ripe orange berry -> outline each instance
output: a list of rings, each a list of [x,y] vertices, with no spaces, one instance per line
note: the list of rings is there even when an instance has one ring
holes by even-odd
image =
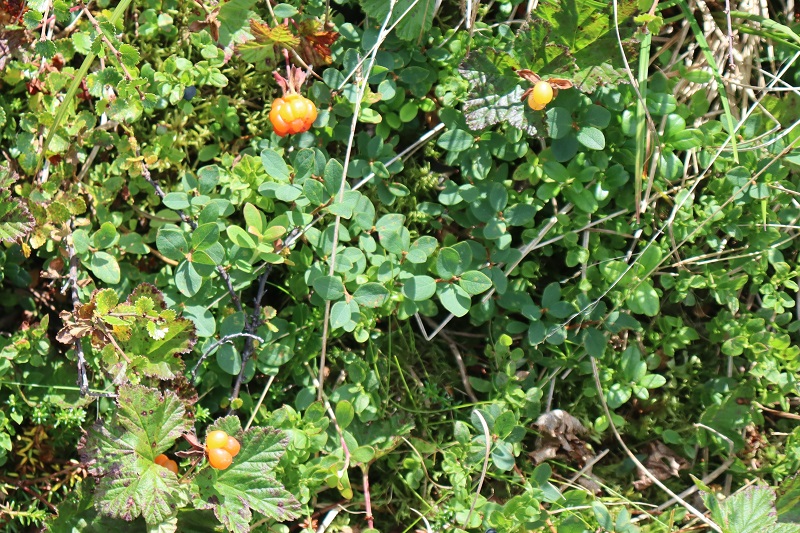
[[[164,464],[170,459],[164,454],[159,454],[154,460],[154,461],[157,465],[164,466]]]
[[[275,132],[278,136],[283,137],[289,134],[294,134],[308,131],[317,117],[317,109],[314,103],[300,94],[290,93],[282,97],[274,100],[269,116]]]
[[[227,444],[228,440],[228,436],[226,432],[221,430],[215,430],[208,433],[206,440],[206,447],[210,449],[215,448],[222,448]]]
[[[549,103],[553,100],[554,92],[552,86],[546,81],[543,80],[536,83],[528,98],[528,105],[534,110],[542,110]]]
[[[229,436],[226,445],[221,448],[225,450],[234,458],[239,452],[240,448],[240,444],[236,438]]]
[[[233,459],[231,455],[227,450],[220,448],[211,448],[207,450],[208,455],[208,459],[211,466],[216,469],[223,470],[229,467]]]
[[[178,466],[176,462],[176,461],[168,459],[162,466],[173,472],[173,473],[177,475],[178,473]]]

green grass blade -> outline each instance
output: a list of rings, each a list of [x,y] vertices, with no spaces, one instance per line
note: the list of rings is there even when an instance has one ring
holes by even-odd
[[[735,133],[735,125],[723,79],[703,32],[694,16],[692,11],[685,0],[680,0],[678,3],[692,30],[699,45],[711,69],[718,86],[719,95],[722,103],[726,121],[728,126],[728,131],[731,137],[731,146],[734,162],[739,163],[737,144]]]

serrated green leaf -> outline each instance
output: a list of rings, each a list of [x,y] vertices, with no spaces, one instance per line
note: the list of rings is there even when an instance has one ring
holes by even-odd
[[[240,451],[229,468],[222,471],[207,467],[199,472],[196,479],[200,497],[198,503],[199,508],[213,509],[216,516],[229,531],[245,533],[250,531],[250,524],[253,509],[268,518],[279,521],[293,520],[297,518],[300,507],[296,499],[274,477],[273,473],[288,444],[288,439],[279,431],[271,428],[255,427],[243,433],[235,435],[241,445]]]
[[[157,390],[135,385],[123,385],[119,390],[117,409],[108,424],[101,420],[92,427],[79,448],[83,462],[92,465],[92,473],[102,477],[95,492],[96,503],[101,512],[105,515],[130,521],[142,515],[148,524],[157,524],[174,515],[174,509],[188,503],[188,487],[179,483],[176,475],[154,463],[155,457],[172,446],[177,438],[190,429],[191,423],[186,415],[184,403],[173,393],[169,391],[162,393]]]
[[[616,3],[616,17],[611,3],[603,3],[592,0],[565,0],[561,2],[542,4],[535,12],[535,17],[526,29],[519,32],[514,44],[514,53],[521,66],[529,69],[546,79],[553,76],[568,78],[584,92],[592,92],[600,83],[615,84],[627,80],[625,65],[619,52],[618,31],[628,61],[635,59],[639,51],[638,42],[633,38],[639,25],[633,20],[638,11],[638,0],[621,0]],[[618,53],[608,53],[613,49]]]
[[[35,222],[26,205],[21,199],[16,198],[12,198],[10,192],[6,189],[0,189],[0,241],[5,242],[12,242],[25,238],[32,232]]]
[[[126,300],[101,316],[106,321],[116,317],[124,317],[116,322],[111,333],[116,339],[116,344],[125,354],[125,358],[114,349],[104,361],[107,366],[119,370],[127,369],[132,376],[139,372],[145,375],[163,380],[176,378],[183,371],[183,362],[180,355],[190,352],[196,341],[195,327],[191,320],[179,317],[174,311],[167,309],[164,298],[160,291],[150,284],[140,284]],[[109,346],[110,341],[106,338],[102,338],[101,346]],[[95,296],[106,297],[106,293],[97,292]],[[108,307],[107,303],[97,308],[104,310]]]

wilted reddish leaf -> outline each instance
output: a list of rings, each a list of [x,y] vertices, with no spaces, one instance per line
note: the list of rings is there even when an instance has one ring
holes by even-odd
[[[321,22],[313,20],[306,20],[301,22],[298,26],[300,41],[296,49],[305,62],[313,66],[320,66],[330,64],[332,61],[330,46],[339,38],[339,33],[325,30]]]

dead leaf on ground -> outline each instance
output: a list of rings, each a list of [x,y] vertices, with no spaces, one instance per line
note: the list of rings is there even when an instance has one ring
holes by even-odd
[[[577,418],[562,410],[558,409],[543,414],[538,418],[535,424],[542,436],[539,448],[528,455],[538,463],[554,458],[563,450],[573,460],[582,464],[594,455],[588,445],[580,436],[585,434],[587,430]]]
[[[679,477],[679,470],[688,469],[689,465],[687,460],[677,455],[669,448],[660,441],[655,441],[648,444],[648,457],[644,465],[653,476],[661,482],[671,477]],[[640,470],[638,480],[634,482],[634,488],[641,491],[652,485],[653,481]]]

